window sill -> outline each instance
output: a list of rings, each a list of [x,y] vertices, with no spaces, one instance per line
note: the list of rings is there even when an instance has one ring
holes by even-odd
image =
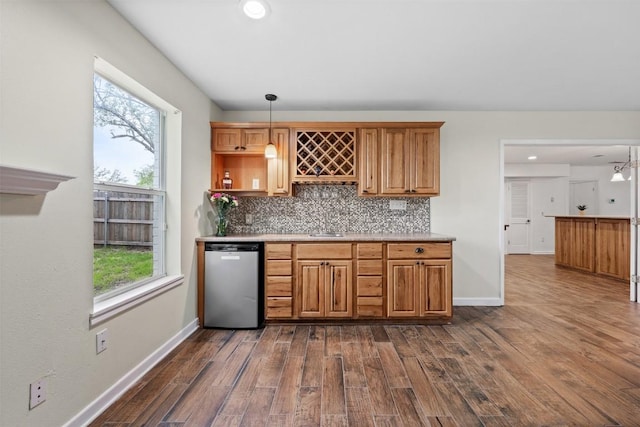
[[[167,276],[134,289],[130,291],[101,302],[95,303],[93,311],[90,315],[90,327],[93,327],[110,319],[159,295],[184,283],[184,275],[173,275]]]

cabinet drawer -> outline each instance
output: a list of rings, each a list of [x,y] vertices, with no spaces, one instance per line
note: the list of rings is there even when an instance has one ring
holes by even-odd
[[[291,276],[292,272],[292,261],[288,260],[268,260],[266,264],[266,276]]]
[[[382,296],[382,276],[370,277],[360,277],[360,275],[357,279],[357,297],[368,296]]]
[[[276,298],[267,298],[266,317],[269,318],[292,318],[292,299],[289,297],[278,297]]]
[[[352,259],[351,247],[351,243],[340,243],[334,244],[326,243],[310,244],[304,243],[306,244],[298,244],[296,248],[297,259]]]
[[[382,243],[358,243],[357,246],[357,259],[382,259]]]
[[[358,316],[383,317],[383,297],[357,297],[357,312]]]
[[[363,275],[367,276],[378,275],[382,275],[382,260],[357,260],[357,275]]]
[[[266,245],[265,253],[266,259],[291,259],[291,244],[287,243],[283,244],[277,243],[270,243]]]
[[[435,258],[442,259],[451,258],[451,243],[449,242],[444,243],[424,242],[417,242],[415,243],[389,243],[387,246],[387,251],[388,259],[420,259]]]
[[[290,276],[268,276],[266,279],[266,293],[267,297],[292,297],[292,280]]]

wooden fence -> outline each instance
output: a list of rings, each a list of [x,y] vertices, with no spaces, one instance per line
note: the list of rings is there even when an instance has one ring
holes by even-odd
[[[113,245],[135,246],[142,247],[152,247],[153,241],[153,217],[154,201],[153,196],[130,193],[119,193],[99,191],[94,191],[93,209],[94,213],[94,245],[100,245],[104,246]]]

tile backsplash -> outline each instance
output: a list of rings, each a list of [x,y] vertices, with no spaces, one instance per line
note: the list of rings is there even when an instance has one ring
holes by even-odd
[[[299,185],[295,190],[295,197],[239,197],[239,208],[231,210],[229,217],[229,234],[248,233],[293,233],[338,232],[364,233],[375,232],[430,232],[430,200],[425,197],[400,197],[394,198],[380,197],[370,198],[357,196],[357,187],[353,185]],[[389,210],[392,199],[406,201],[406,210]],[[251,215],[253,220],[251,226],[245,223],[247,213]]]

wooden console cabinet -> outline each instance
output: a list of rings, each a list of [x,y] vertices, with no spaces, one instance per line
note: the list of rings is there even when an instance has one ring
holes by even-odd
[[[555,261],[558,265],[628,281],[630,277],[630,220],[625,218],[567,216],[555,218]]]

